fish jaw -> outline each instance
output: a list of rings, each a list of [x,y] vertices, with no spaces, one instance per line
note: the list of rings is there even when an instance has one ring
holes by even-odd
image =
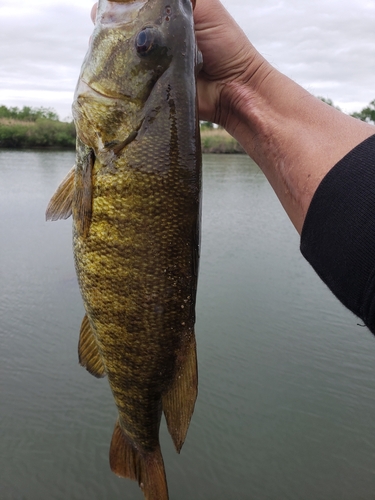
[[[123,141],[140,127],[146,111],[151,107],[146,103],[154,93],[158,82],[166,71],[179,75],[189,73],[193,76],[196,72],[196,51],[190,0],[171,0],[168,4],[155,0],[135,2],[110,2],[104,0],[99,3],[97,22],[83,66],[75,94],[73,112],[78,134],[83,142],[96,150],[104,144],[110,144],[115,141]],[[159,99],[165,99],[165,95],[159,95]],[[149,43],[151,48],[146,51]]]

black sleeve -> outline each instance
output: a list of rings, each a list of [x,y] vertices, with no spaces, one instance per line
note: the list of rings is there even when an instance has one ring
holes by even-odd
[[[375,334],[375,134],[351,151],[331,169],[322,181],[312,199],[304,224],[301,236],[301,252],[324,282],[343,304],[363,320],[370,330]]]

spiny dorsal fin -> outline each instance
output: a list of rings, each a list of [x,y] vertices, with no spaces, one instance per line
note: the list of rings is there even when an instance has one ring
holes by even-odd
[[[168,430],[173,440],[176,450],[179,453],[184,442],[193,412],[197,395],[198,380],[197,369],[196,344],[194,331],[192,331],[188,337],[178,358],[180,365],[177,370],[174,380],[170,388],[162,397],[162,404],[167,423]]]
[[[93,149],[87,146],[78,139],[77,140],[77,149],[76,168],[74,192],[73,207],[73,217],[78,234],[84,237],[87,236],[91,222],[92,210],[92,171],[95,160],[95,155]]]
[[[50,220],[53,221],[61,219],[66,219],[70,217],[72,213],[72,206],[74,190],[75,164],[60,184],[51,199],[48,205],[46,212],[46,221]]]
[[[100,352],[99,351],[96,340],[92,331],[87,315],[85,315],[82,321],[78,348],[79,358],[79,363],[89,371],[93,375],[98,378],[103,378],[106,374],[105,369]]]
[[[110,447],[110,465],[111,469],[116,475],[138,481],[146,500],[168,500],[168,490],[166,480],[163,460],[159,446],[152,451],[143,452],[135,447],[125,435],[122,430],[118,420],[114,430]]]

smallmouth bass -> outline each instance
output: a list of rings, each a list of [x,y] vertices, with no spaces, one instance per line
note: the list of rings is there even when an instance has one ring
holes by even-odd
[[[53,195],[46,213],[47,221],[73,216],[73,245],[76,271],[86,313],[82,323],[79,342],[79,362],[96,377],[107,376],[119,412],[110,447],[110,467],[117,475],[137,480],[147,500],[168,500],[168,492],[159,440],[159,426],[163,411],[177,452],[182,448],[194,408],[197,392],[197,365],[194,327],[200,239],[201,158],[196,89],[196,77],[201,61],[195,40],[191,0],[155,0],[117,1],[99,0],[95,29],[82,68],[76,90],[73,113],[77,131],[76,163]]]

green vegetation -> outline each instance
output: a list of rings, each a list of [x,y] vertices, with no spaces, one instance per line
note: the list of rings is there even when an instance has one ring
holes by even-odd
[[[245,153],[245,152],[238,142],[227,132],[221,127],[216,128],[212,127],[201,127],[201,133],[202,153],[225,153],[230,154]]]
[[[352,116],[368,123],[373,124],[375,125],[375,98],[374,100],[370,102],[368,106],[362,109],[362,111],[353,113],[351,116]]]
[[[2,104],[0,107],[0,118],[6,118],[23,121],[34,122],[38,119],[45,119],[57,121],[60,119],[53,109],[44,107],[36,108],[25,106],[21,109],[14,107],[8,108]]]
[[[214,126],[212,122],[206,121],[200,121],[200,130],[210,130],[214,129]]]
[[[364,108],[359,112],[355,112],[350,115],[351,116],[371,124],[375,124],[375,99],[369,103],[369,105]],[[334,105],[333,101],[331,99],[322,97],[319,96],[318,98],[327,104],[341,111],[341,110],[338,106]]]
[[[25,106],[22,109],[0,105],[0,148],[24,149],[29,148],[53,148],[57,149],[66,148],[75,149],[76,135],[74,123],[61,122],[53,109],[44,107],[36,108]],[[236,140],[232,137],[221,127],[214,126],[211,122],[203,121],[200,124],[202,143],[202,152],[207,153],[244,153],[243,149]],[[355,112],[350,116],[375,125],[375,99],[359,112]],[[318,97],[324,102],[340,110],[330,98]]]
[[[51,108],[33,108],[25,106],[21,109],[16,107],[8,108],[2,105],[0,108],[0,148],[12,148],[16,149],[35,148],[75,148],[75,127],[73,122],[68,123],[59,121],[58,115]]]

